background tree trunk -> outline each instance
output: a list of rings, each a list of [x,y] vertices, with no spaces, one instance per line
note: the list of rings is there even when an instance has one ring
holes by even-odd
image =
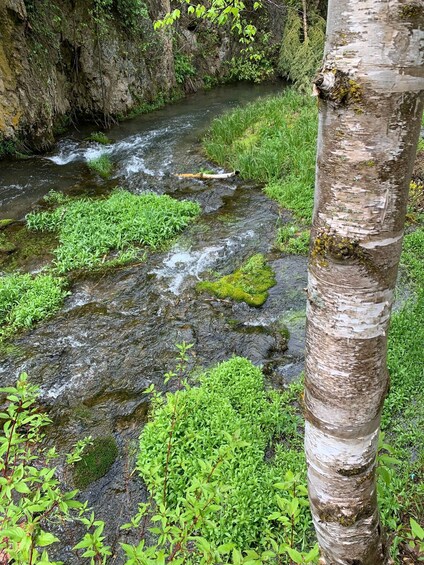
[[[388,386],[386,362],[387,333],[401,249],[408,190],[422,115],[424,87],[422,51],[424,10],[424,1],[378,0],[330,0],[328,9],[327,40],[323,67],[314,82],[319,99],[320,115],[315,203],[309,267],[307,345],[305,400],[306,423],[305,440],[311,508],[323,559],[327,565],[379,565],[387,562],[387,553],[379,522],[376,496],[375,465],[381,410]]]

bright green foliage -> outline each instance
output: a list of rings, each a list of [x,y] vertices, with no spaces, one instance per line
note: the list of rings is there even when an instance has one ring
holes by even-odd
[[[75,463],[73,475],[75,484],[78,488],[85,488],[94,481],[104,476],[110,469],[118,454],[118,450],[116,442],[113,437],[107,437],[105,438],[96,438],[91,443],[82,453],[80,460]]]
[[[239,56],[232,58],[228,64],[228,79],[245,80],[259,83],[275,76],[277,46],[272,40],[270,32],[262,32],[259,36],[255,36],[254,41],[240,51]]]
[[[192,62],[192,57],[177,52],[174,56],[174,65],[176,82],[179,84],[183,84],[187,78],[192,77],[196,75],[196,70]]]
[[[311,83],[314,75],[320,67],[323,55],[325,36],[325,20],[318,16],[314,16],[314,19],[308,27],[308,36],[304,41],[302,37],[302,20],[297,10],[290,8],[288,13],[281,46],[278,67],[280,73],[292,81],[297,89],[309,93],[311,92]]]
[[[212,24],[223,25],[229,23],[231,26],[231,30],[238,34],[240,43],[248,43],[252,41],[256,34],[256,27],[251,23],[245,21],[243,11],[246,5],[240,0],[233,0],[229,3],[228,0],[211,0],[208,4],[202,3],[192,4],[190,0],[179,0],[183,9],[188,4],[187,13],[201,19],[210,21]],[[162,20],[157,20],[154,24],[154,29],[160,29],[167,26],[172,26],[181,16],[181,11],[178,7],[171,12],[166,13]],[[253,3],[253,10],[259,9],[263,4],[258,0]]]
[[[111,143],[111,141],[104,132],[92,132],[87,138],[88,141],[92,141],[103,145],[107,145]]]
[[[60,244],[55,251],[57,272],[62,273],[75,269],[89,269],[104,265],[116,264],[116,259],[133,260],[135,256],[134,245],[145,245],[155,248],[171,238],[187,226],[200,211],[199,204],[188,201],[178,201],[166,195],[145,194],[138,196],[123,190],[116,190],[109,198],[101,200],[79,199],[70,201],[52,211],[28,214],[27,219],[28,227],[32,229],[58,232]],[[108,257],[112,251],[117,251],[114,258]]]
[[[87,162],[88,167],[95,172],[100,176],[105,179],[109,178],[113,170],[113,164],[111,161],[109,155],[103,154],[96,158],[88,161]]]
[[[217,366],[199,377],[199,387],[192,388],[184,382],[184,389],[168,395],[165,403],[158,395],[153,403],[152,419],[141,434],[138,468],[149,489],[158,508],[158,517],[152,517],[158,526],[152,530],[159,538],[160,545],[168,540],[177,545],[176,539],[172,537],[172,522],[175,530],[182,523],[201,553],[209,555],[221,554],[221,559],[202,561],[196,559],[196,551],[180,563],[242,563],[250,561],[240,552],[248,548],[265,562],[280,551],[283,556],[290,550],[303,549],[309,538],[311,526],[304,485],[305,467],[300,428],[300,415],[293,403],[298,400],[301,387],[295,384],[282,394],[275,391],[265,391],[262,372],[244,358],[236,357]],[[295,530],[290,527],[292,517]],[[296,477],[291,470],[301,475]],[[191,512],[188,521],[185,515]],[[163,528],[164,521],[169,529]]]
[[[243,177],[267,183],[264,191],[283,206],[292,210],[297,219],[310,221],[312,213],[317,127],[317,112],[315,104],[311,97],[303,96],[292,90],[287,90],[280,96],[259,100],[242,108],[237,109],[213,121],[210,131],[204,142],[207,155],[218,163],[240,171]]]
[[[60,540],[48,530],[55,524],[59,524],[66,520],[82,522],[87,529],[88,542],[84,546],[89,553],[87,562],[92,565],[106,563],[107,556],[111,555],[108,547],[103,544],[103,538],[97,532],[101,524],[85,517],[87,505],[74,499],[78,491],[63,492],[56,476],[56,468],[51,465],[57,456],[55,450],[45,447],[43,428],[52,422],[36,405],[38,391],[36,387],[27,383],[27,374],[22,373],[15,387],[0,388],[0,395],[6,395],[6,403],[0,412],[1,426],[0,439],[0,560],[17,565],[33,565],[60,564],[50,560],[45,548]],[[67,459],[71,463],[79,460],[82,450],[86,444],[87,440],[78,443],[73,453],[69,454]]]
[[[20,329],[27,329],[40,320],[50,316],[60,309],[64,298],[68,293],[65,289],[65,283],[63,279],[41,274],[34,277],[29,274],[12,274],[0,278],[0,340],[9,336]]]
[[[294,224],[287,224],[278,229],[277,241],[276,243],[278,248],[283,252],[289,254],[308,254],[310,235],[310,230],[303,230]]]
[[[277,283],[274,274],[263,255],[258,254],[251,257],[240,269],[229,275],[225,276],[215,282],[205,281],[196,284],[199,290],[206,291],[215,295],[220,298],[230,298],[239,301],[243,301],[252,306],[261,306],[266,300],[268,296],[268,290]]]

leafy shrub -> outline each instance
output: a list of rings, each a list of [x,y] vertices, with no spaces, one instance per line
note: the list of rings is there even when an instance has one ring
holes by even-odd
[[[198,485],[209,485],[215,508],[200,527],[199,535],[217,547],[230,541],[233,547],[245,549],[253,546],[258,552],[268,546],[270,536],[283,542],[284,530],[273,513],[279,510],[277,484],[290,468],[301,475],[303,482],[305,469],[299,429],[300,420],[292,403],[299,393],[298,384],[282,394],[272,391],[265,391],[262,372],[245,359],[236,357],[200,375],[198,388],[188,387],[167,396],[167,402],[155,401],[151,420],[141,434],[138,468],[158,507],[165,506],[172,512],[184,507],[184,499],[193,505]],[[300,507],[300,526],[293,533],[297,547],[303,547],[310,532],[311,525],[309,515],[305,507]],[[271,447],[273,457],[267,461],[266,454]],[[281,487],[281,492],[290,488],[288,485]]]
[[[138,196],[123,190],[117,190],[109,198],[101,200],[77,199],[60,206],[52,211],[27,214],[28,228],[46,231],[58,231],[60,244],[55,251],[57,271],[61,273],[80,268],[89,269],[104,264],[108,265],[120,258],[134,259],[135,255],[133,244],[149,246],[155,248],[175,235],[187,226],[200,211],[199,204],[188,201],[178,201],[166,195],[145,194]],[[116,250],[117,257],[107,259],[110,252]]]
[[[196,70],[192,63],[192,59],[190,56],[179,53],[174,54],[174,65],[176,82],[179,84],[183,84],[187,78],[191,77],[196,75]]]
[[[91,564],[104,563],[107,557],[111,554],[108,547],[104,545],[102,533],[104,524],[95,520],[93,515],[86,517],[87,505],[75,500],[78,491],[63,492],[56,474],[56,469],[52,464],[57,456],[55,449],[46,447],[43,430],[51,421],[36,404],[38,389],[27,382],[27,375],[22,373],[15,387],[0,388],[0,395],[7,398],[0,413],[2,424],[0,428],[0,508],[0,562],[18,565],[36,565],[59,564],[50,560],[45,548],[60,540],[48,530],[66,520],[80,522],[88,529],[81,542],[73,549],[86,549],[81,557],[89,557]],[[72,453],[66,456],[67,463],[72,464],[80,459],[82,451],[89,441],[88,438],[77,443]]]
[[[64,298],[68,293],[65,289],[65,283],[63,279],[48,275],[38,275],[33,277],[29,274],[12,274],[0,278],[0,339],[8,337],[19,329],[29,328],[38,321],[54,314],[61,306]]]

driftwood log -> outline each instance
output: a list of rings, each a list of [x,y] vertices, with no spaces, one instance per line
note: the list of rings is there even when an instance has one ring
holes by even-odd
[[[229,173],[219,173],[213,174],[198,172],[200,173],[187,173],[175,174],[176,177],[181,178],[185,178],[208,179],[224,179],[233,177],[239,175],[239,171],[234,171]]]

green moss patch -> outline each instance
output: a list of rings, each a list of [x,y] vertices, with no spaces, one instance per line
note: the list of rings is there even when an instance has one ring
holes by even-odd
[[[118,455],[118,448],[114,438],[112,436],[108,437],[95,439],[92,444],[85,448],[83,455],[81,460],[75,463],[73,471],[74,482],[77,488],[83,489],[93,482],[104,476],[110,469]]]
[[[68,293],[65,289],[65,283],[63,279],[47,275],[38,275],[34,277],[28,274],[16,274],[0,277],[0,340],[8,337],[17,331],[30,328],[38,321],[54,314],[61,306],[64,298]]]
[[[59,246],[54,252],[56,269],[60,274],[76,269],[91,269],[103,265],[111,265],[119,261],[134,260],[138,250],[133,246],[147,246],[156,248],[170,239],[187,226],[200,212],[199,204],[188,201],[178,201],[166,195],[159,196],[154,194],[135,195],[123,190],[116,190],[111,196],[105,199],[91,200],[87,198],[71,200],[59,206],[53,211],[31,213],[26,217],[29,229],[58,232]]]
[[[268,296],[268,290],[276,284],[276,280],[272,269],[267,263],[263,255],[258,254],[251,257],[240,269],[229,275],[223,277],[217,281],[204,281],[197,284],[197,289],[211,293],[220,298],[230,298],[237,301],[243,301],[252,306],[261,306],[266,300]]]

